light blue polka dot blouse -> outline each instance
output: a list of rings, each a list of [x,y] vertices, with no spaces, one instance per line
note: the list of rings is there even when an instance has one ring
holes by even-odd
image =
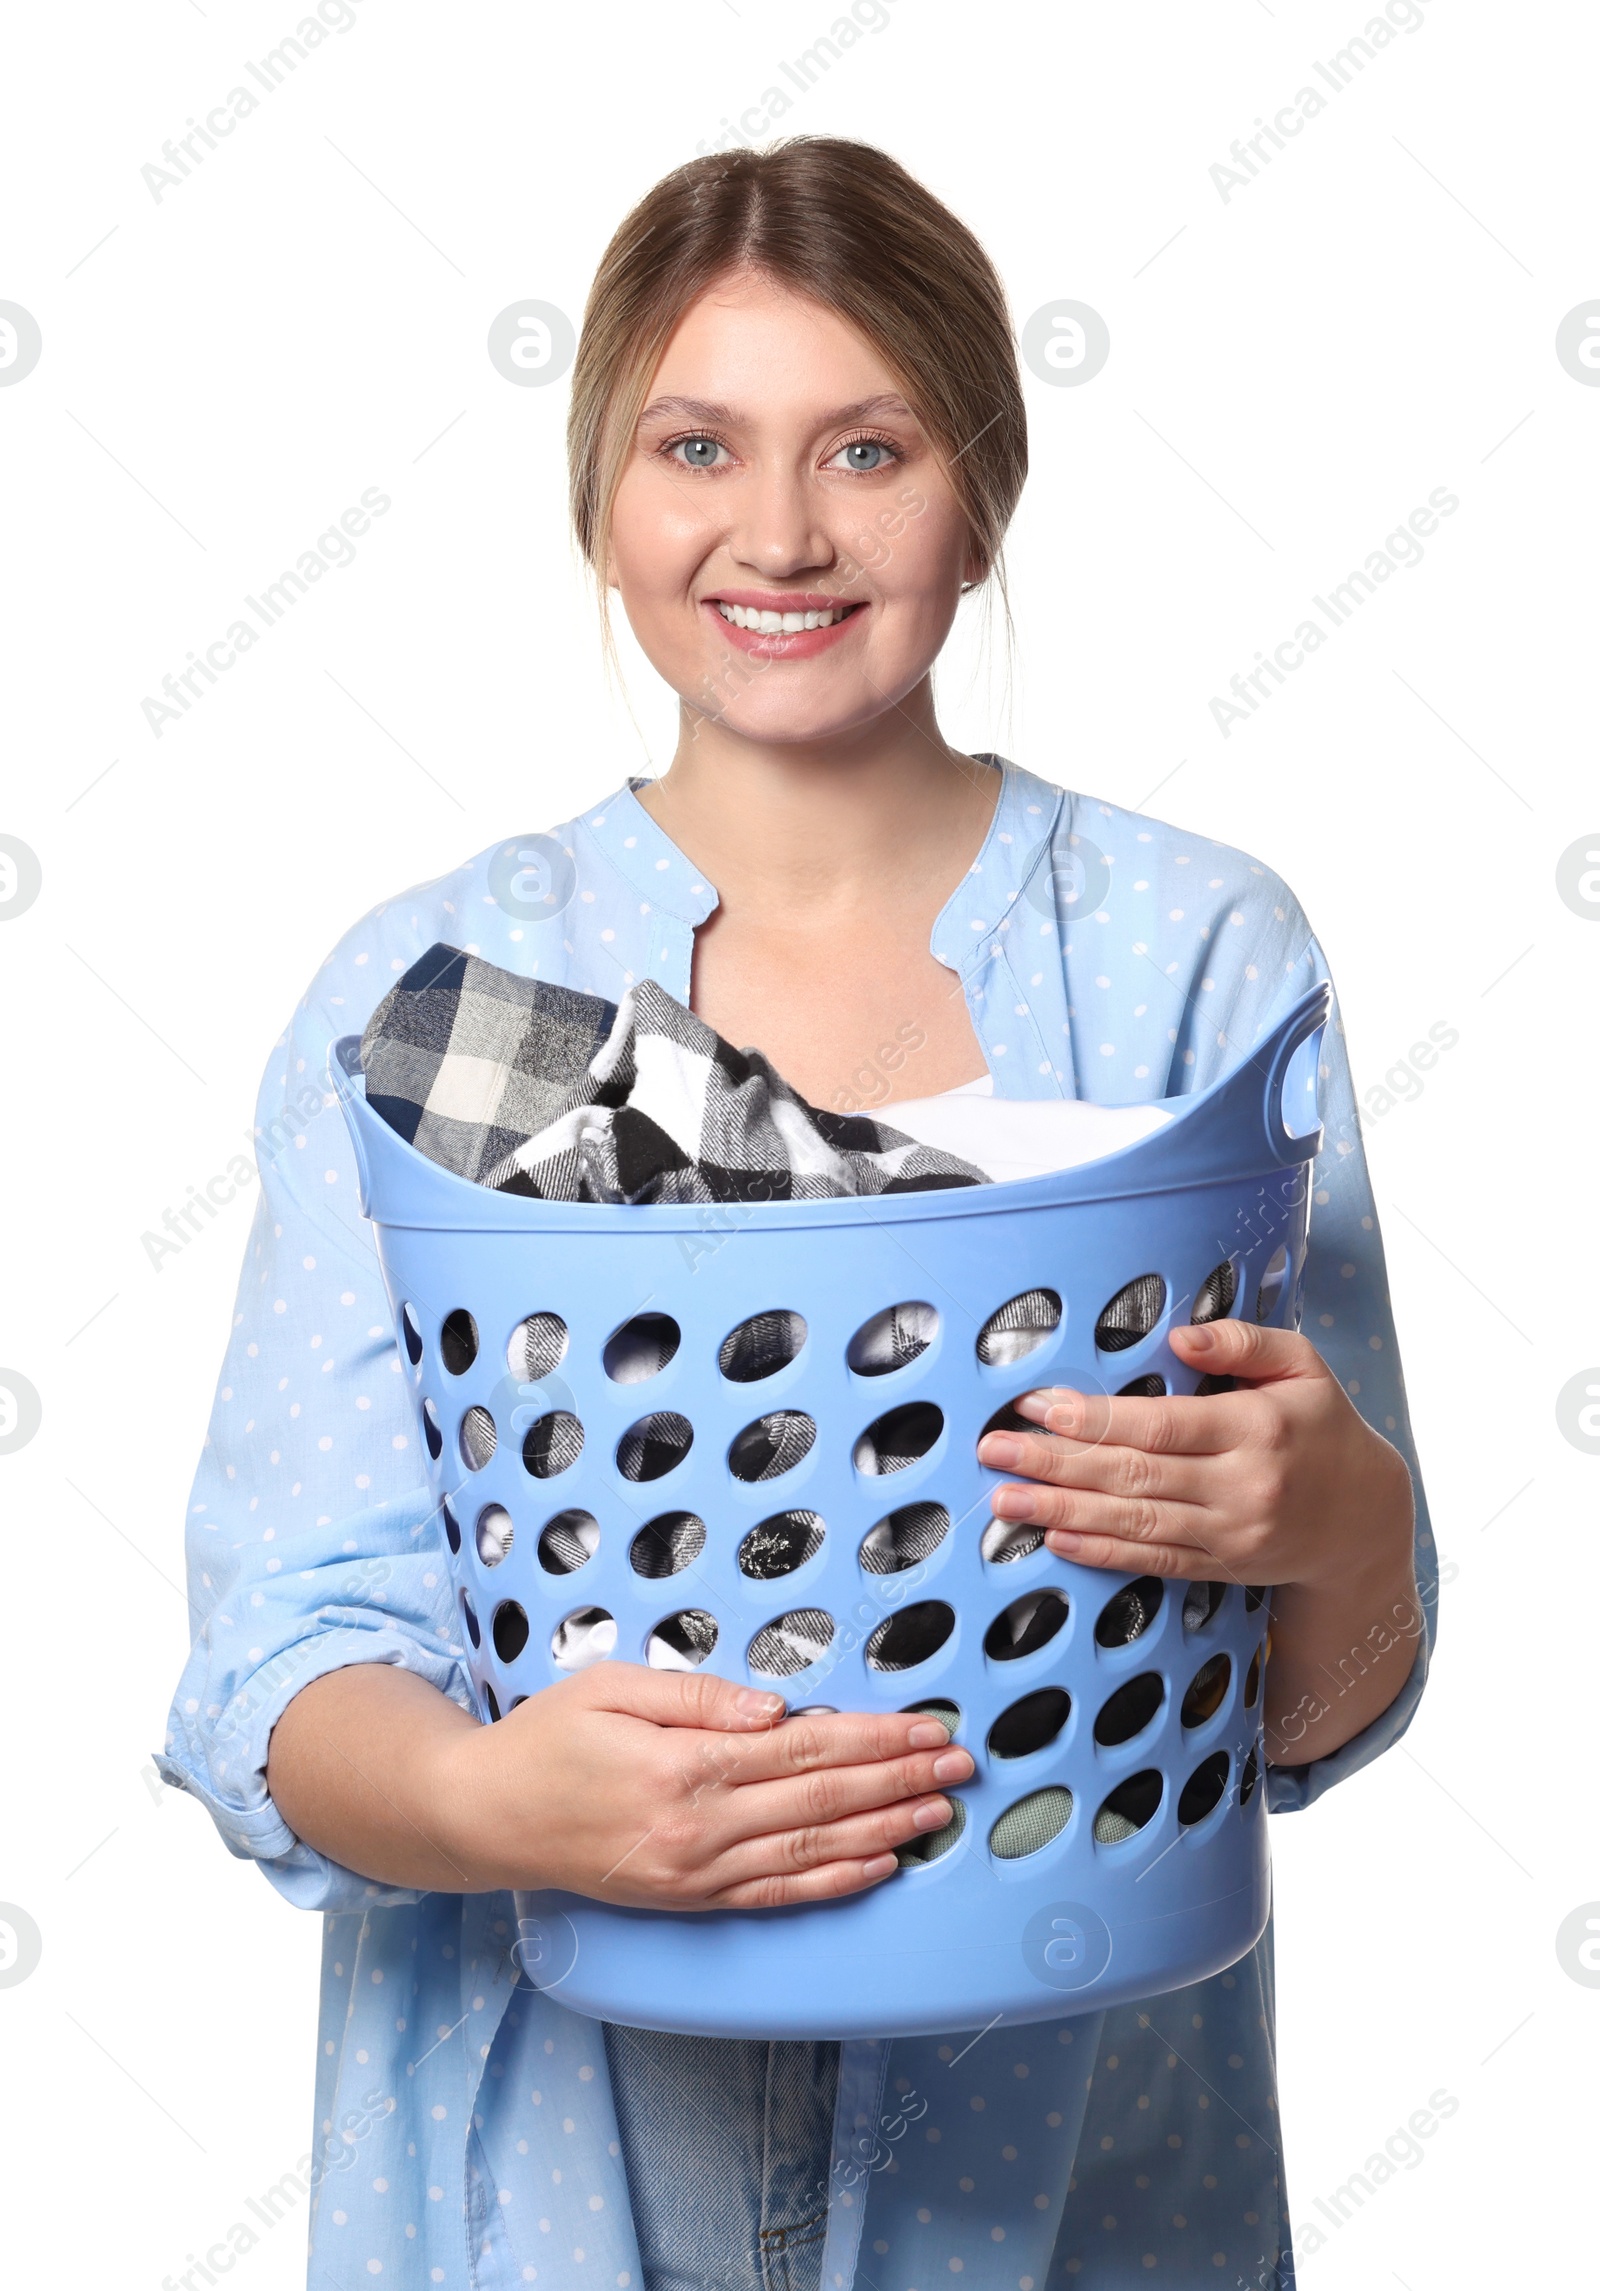
[[[232,1852],[254,1857],[289,1902],[326,1913],[315,2135],[300,2176],[313,2187],[312,2285],[643,2287],[600,2028],[518,1980],[512,1897],[419,1895],[370,1883],[296,1840],[266,1792],[267,1737],[288,1700],[319,1674],[360,1660],[401,1664],[471,1707],[447,1575],[375,1253],[359,1210],[350,1148],[325,1072],[332,1039],[359,1029],[393,980],[439,939],[518,971],[611,997],[647,975],[687,1002],[694,931],[717,896],[627,789],[553,833],[555,905],[506,896],[506,845],[378,907],[340,940],[269,1059],[256,1113],[261,1192],[187,1530],[194,1647],[174,1698],[161,1772],[205,1802]],[[1221,1977],[1129,2007],[1015,2030],[844,2046],[823,2291],[927,2291],[956,2277],[988,2291],[1117,2291],[1146,2280],[1281,2291],[1290,2281],[1269,1934]],[[936,922],[932,950],[959,978],[999,1095],[1125,1103],[1186,1093],[1215,1081],[1328,967],[1294,898],[1272,872],[1234,850],[1007,767],[982,852]],[[1366,1415],[1415,1466],[1377,1228],[1338,1023],[1324,1036],[1325,1149],[1317,1165],[1303,1325]],[[1269,1774],[1271,1808],[1297,1810],[1387,1748],[1407,1727],[1426,1674],[1427,1649],[1384,1716],[1326,1760]],[[1419,1482],[1418,1566],[1431,1619],[1436,1568]]]

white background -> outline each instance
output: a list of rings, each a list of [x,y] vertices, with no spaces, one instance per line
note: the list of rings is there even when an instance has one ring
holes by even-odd
[[[12,2281],[157,2289],[308,2147],[319,1921],[289,1909],[149,1767],[186,1642],[180,1532],[250,1214],[248,1195],[156,1272],[140,1236],[239,1151],[267,1050],[324,951],[367,905],[508,833],[544,827],[670,751],[673,709],[631,652],[627,701],[610,690],[563,522],[564,387],[514,388],[485,355],[490,320],[529,295],[578,316],[598,251],[628,205],[827,31],[837,0],[619,0],[605,11],[373,0],[159,202],[139,172],[295,27],[295,0],[16,10],[8,27],[0,289],[42,327],[38,369],[0,396],[7,690],[0,828],[39,854],[43,894],[0,932],[5,1200],[0,1362],[40,1391],[43,1429],[0,1463],[7,1612],[0,1893],[38,1921],[43,1961],[0,1996]],[[1288,876],[1332,955],[1363,1090],[1444,1020],[1460,1041],[1368,1134],[1419,1440],[1448,1578],[1435,1680],[1406,1743],[1308,1814],[1275,1823],[1284,2125],[1292,2212],[1329,2237],[1302,2267],[1312,2291],[1438,2291],[1588,2275],[1599,1995],[1557,1963],[1557,1926],[1600,1891],[1588,1769],[1596,1459],[1560,1435],[1555,1395],[1593,1361],[1596,922],[1557,897],[1557,858],[1600,826],[1592,674],[1599,398],[1556,360],[1557,322],[1598,293],[1593,16],[1436,0],[1337,97],[1311,71],[1363,28],[1365,0],[1151,0],[1136,8],[885,0],[886,29],[863,38],[779,124],[878,140],[956,207],[992,249],[1021,320],[1061,296],[1103,313],[1111,360],[1080,389],[1027,378],[1034,468],[1010,547],[1017,655],[960,638],[940,686],[952,739],[1249,848]],[[139,707],[372,485],[394,505],[335,571],[158,740]],[[1441,485],[1461,507],[1267,705],[1224,740],[1208,704]],[[1315,2208],[1440,2087],[1459,2111],[1341,2228]],[[1208,170],[1308,83],[1329,106],[1225,202]],[[288,2225],[241,2261],[249,2291],[302,2282],[300,2231]]]

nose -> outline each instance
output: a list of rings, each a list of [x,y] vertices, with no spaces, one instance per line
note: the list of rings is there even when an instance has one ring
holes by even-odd
[[[835,564],[837,552],[820,515],[820,503],[798,472],[771,467],[753,473],[741,491],[727,538],[728,550],[738,564],[770,579],[792,578],[796,573],[822,571]]]

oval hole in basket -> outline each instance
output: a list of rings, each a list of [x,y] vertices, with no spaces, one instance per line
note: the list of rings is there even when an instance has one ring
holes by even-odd
[[[1200,1378],[1195,1388],[1195,1396],[1206,1396],[1234,1391],[1237,1387],[1237,1380],[1230,1375],[1208,1374]]]
[[[817,1513],[806,1510],[790,1510],[773,1516],[759,1523],[746,1534],[738,1547],[737,1564],[742,1574],[754,1580],[769,1580],[787,1576],[806,1563],[821,1548],[825,1534],[824,1524]]]
[[[495,1610],[492,1625],[492,1635],[495,1652],[502,1662],[509,1664],[515,1661],[527,1644],[529,1633],[528,1617],[523,1607],[515,1599],[499,1602]]]
[[[718,1626],[713,1616],[704,1610],[688,1609],[665,1618],[652,1629],[646,1642],[645,1659],[651,1668],[679,1671],[693,1670],[704,1662],[715,1647],[718,1636]]]
[[[557,1314],[542,1312],[526,1316],[513,1331],[507,1347],[507,1363],[513,1378],[520,1383],[538,1383],[551,1374],[565,1356],[569,1341],[567,1326]]]
[[[1040,1589],[1026,1593],[1008,1605],[993,1619],[984,1637],[984,1652],[992,1661],[1010,1661],[1031,1654],[1050,1642],[1066,1622],[1069,1610],[1067,1596],[1053,1589]]]
[[[1132,1643],[1152,1625],[1158,1615],[1164,1593],[1161,1579],[1147,1576],[1129,1583],[1113,1594],[1102,1610],[1095,1626],[1095,1640],[1101,1648],[1112,1649]]]
[[[1044,1427],[1019,1414],[1016,1399],[997,1408],[983,1424],[979,1434],[980,1441],[992,1432],[1004,1432],[1040,1436]],[[1017,1400],[1028,1395],[1024,1393],[1017,1395]]]
[[[934,1307],[924,1301],[907,1301],[881,1309],[858,1328],[847,1347],[846,1358],[851,1371],[864,1377],[877,1377],[894,1372],[910,1364],[929,1348],[937,1332],[939,1315]]]
[[[460,1601],[468,1636],[473,1647],[477,1649],[481,1644],[481,1632],[476,1611],[468,1594],[463,1590],[460,1594]]]
[[[616,1383],[634,1384],[646,1381],[662,1371],[674,1358],[681,1344],[681,1329],[671,1316],[656,1312],[647,1312],[634,1316],[615,1330],[603,1348],[602,1361],[607,1376]]]
[[[934,1501],[904,1505],[875,1523],[862,1541],[858,1555],[862,1569],[873,1575],[890,1575],[909,1569],[927,1558],[942,1543],[950,1528],[949,1510]]]
[[[1127,1680],[1116,1689],[1099,1711],[1094,1728],[1094,1740],[1103,1747],[1115,1747],[1133,1739],[1151,1723],[1164,1703],[1166,1691],[1163,1679],[1156,1673],[1144,1673]]]
[[[651,1579],[670,1577],[691,1565],[705,1547],[707,1532],[703,1521],[688,1511],[674,1511],[656,1517],[639,1530],[633,1538],[629,1552],[630,1565],[635,1573]]]
[[[1267,1597],[1266,1586],[1248,1586],[1245,1591],[1244,1610],[1247,1613],[1255,1612],[1261,1607]]]
[[[1009,1366],[1021,1360],[1044,1344],[1061,1325],[1062,1302],[1058,1292],[1040,1287],[1014,1296],[992,1314],[979,1332],[975,1347],[978,1357],[987,1366]]]
[[[1227,1785],[1230,1761],[1227,1751],[1219,1750],[1202,1762],[1189,1777],[1179,1797],[1177,1813],[1180,1826],[1190,1827],[1206,1818],[1221,1800]]]
[[[961,1721],[961,1712],[958,1706],[945,1698],[937,1696],[903,1708],[903,1714],[914,1715],[924,1715],[936,1718],[944,1725],[947,1734],[953,1738]]]
[[[1126,1350],[1144,1340],[1159,1323],[1166,1301],[1166,1283],[1160,1274],[1146,1273],[1127,1283],[1103,1308],[1096,1322],[1095,1341],[1097,1348],[1106,1353]]]
[[[440,1355],[448,1373],[458,1376],[466,1372],[476,1359],[479,1348],[479,1335],[475,1320],[467,1308],[455,1308],[446,1318],[442,1325],[440,1336]]]
[[[793,1676],[813,1665],[831,1645],[835,1628],[832,1617],[819,1609],[794,1610],[773,1620],[756,1633],[745,1655],[749,1668],[760,1675],[775,1677]]]
[[[556,1665],[564,1670],[575,1671],[613,1655],[618,1631],[614,1618],[605,1610],[596,1606],[586,1606],[572,1611],[558,1623],[551,1637],[551,1654]]]
[[[1247,1757],[1240,1781],[1239,1800],[1241,1808],[1249,1803],[1255,1791],[1259,1771],[1258,1752],[1256,1746],[1252,1745]]]
[[[944,1426],[943,1412],[930,1401],[914,1401],[886,1413],[866,1429],[854,1444],[853,1459],[856,1469],[866,1476],[888,1476],[919,1460],[933,1448]]]
[[[600,1528],[593,1515],[581,1509],[574,1508],[562,1511],[549,1520],[541,1530],[537,1548],[538,1563],[545,1572],[560,1575],[575,1572],[587,1563],[599,1547]]]
[[[1254,1709],[1259,1697],[1262,1662],[1261,1649],[1258,1647],[1253,1656],[1248,1670],[1244,1688],[1243,1701],[1245,1709]]]
[[[807,1322],[798,1312],[784,1309],[758,1313],[738,1325],[724,1339],[717,1354],[721,1376],[736,1383],[753,1383],[776,1373],[797,1358],[807,1339]]]
[[[1180,1714],[1182,1726],[1193,1729],[1207,1722],[1223,1705],[1231,1679],[1232,1663],[1229,1654],[1219,1653],[1210,1658],[1196,1674],[1184,1696]]]
[[[688,1455],[693,1441],[693,1429],[688,1420],[680,1414],[660,1410],[642,1418],[623,1433],[616,1450],[616,1467],[623,1478],[638,1483],[654,1481],[674,1469]]]
[[[492,1504],[481,1509],[476,1522],[475,1533],[476,1546],[480,1560],[486,1567],[494,1567],[502,1562],[512,1547],[514,1531],[511,1515],[502,1505]]]
[[[458,1435],[458,1448],[463,1463],[472,1471],[482,1470],[493,1457],[497,1444],[497,1432],[493,1417],[482,1405],[474,1405],[467,1410],[462,1419]]]
[[[1182,1614],[1182,1626],[1187,1634],[1204,1628],[1219,1610],[1224,1600],[1226,1587],[1219,1583],[1197,1582],[1190,1584],[1185,1596]]]
[[[1280,1245],[1274,1253],[1264,1273],[1257,1290],[1253,1317],[1259,1325],[1272,1319],[1280,1303],[1287,1283],[1289,1260],[1286,1248]]]
[[[1134,1379],[1119,1389],[1118,1396],[1145,1397],[1151,1398],[1165,1396],[1167,1392],[1166,1380],[1158,1374],[1150,1373]]]
[[[1206,1276],[1197,1293],[1190,1318],[1192,1324],[1202,1324],[1225,1316],[1231,1311],[1237,1292],[1237,1269],[1230,1260],[1225,1260],[1214,1267]]]
[[[568,1410],[552,1410],[535,1420],[529,1427],[523,1440],[522,1459],[525,1469],[534,1477],[543,1479],[557,1476],[571,1467],[582,1453],[585,1437],[581,1421]]]
[[[932,1600],[913,1603],[882,1621],[870,1634],[865,1647],[866,1666],[877,1671],[903,1671],[928,1660],[946,1643],[955,1627],[955,1611],[943,1601]]]
[[[991,1854],[1000,1859],[1021,1859],[1041,1850],[1064,1830],[1072,1815],[1074,1800],[1070,1790],[1058,1784],[1034,1791],[1004,1811],[990,1829],[988,1843]]]
[[[952,1817],[940,1830],[916,1836],[894,1849],[900,1868],[923,1866],[939,1859],[953,1847],[964,1830],[967,1814],[966,1806],[960,1799],[952,1798]]]
[[[1109,1794],[1095,1817],[1094,1836],[1099,1844],[1114,1844],[1134,1835],[1151,1821],[1160,1805],[1164,1784],[1159,1770],[1147,1769],[1128,1777]]]
[[[440,1507],[442,1519],[450,1551],[454,1554],[459,1553],[461,1546],[461,1532],[459,1524],[451,1507],[448,1502],[443,1502]]]
[[[498,1722],[502,1714],[491,1683],[485,1681],[483,1689],[485,1705],[491,1723]]]
[[[1000,1714],[991,1726],[987,1740],[988,1755],[997,1759],[1013,1759],[1033,1754],[1056,1740],[1070,1716],[1071,1696],[1062,1686],[1047,1686],[1021,1698]]]
[[[423,1341],[420,1323],[415,1307],[410,1301],[404,1301],[400,1309],[401,1329],[406,1355],[413,1366],[420,1365],[423,1354]]]
[[[738,1432],[728,1450],[727,1463],[732,1476],[744,1483],[753,1484],[771,1480],[796,1467],[810,1451],[816,1439],[816,1425],[810,1416],[797,1410],[776,1410],[756,1420]]]
[[[1029,1556],[1043,1545],[1044,1529],[1023,1522],[990,1518],[980,1539],[980,1555],[991,1564],[1008,1564]]]
[[[424,1438],[431,1458],[438,1461],[442,1453],[443,1443],[443,1433],[437,1406],[431,1398],[423,1397],[422,1412]]]

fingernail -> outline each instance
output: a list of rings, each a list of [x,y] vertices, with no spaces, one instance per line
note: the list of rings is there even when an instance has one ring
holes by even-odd
[[[936,1720],[923,1720],[912,1728],[907,1739],[911,1748],[934,1748],[949,1740],[947,1729]]]
[[[920,1805],[914,1815],[914,1825],[919,1831],[930,1831],[944,1828],[952,1818],[952,1810],[947,1800],[939,1799]]]
[[[1186,1332],[1191,1348],[1198,1351],[1205,1352],[1215,1349],[1216,1339],[1214,1331],[1208,1326],[1203,1324],[1196,1326],[1191,1326]]]
[[[863,1864],[863,1873],[867,1878],[876,1879],[886,1877],[899,1867],[896,1855],[891,1852],[885,1852],[867,1859]]]
[[[949,1752],[934,1761],[932,1772],[935,1779],[941,1782],[953,1782],[966,1779],[973,1769],[973,1762],[969,1752],[957,1749]]]
[[[1084,1540],[1081,1533],[1064,1529],[1048,1530],[1045,1540],[1048,1549],[1061,1554],[1069,1554],[1080,1548]]]
[[[997,1469],[1015,1468],[1021,1461],[1024,1451],[1022,1438],[1002,1431],[987,1435],[981,1444],[980,1453],[983,1461]]]
[[[994,1492],[991,1508],[997,1516],[1012,1520],[1026,1520],[1032,1517],[1035,1500],[1033,1493],[1026,1488],[1011,1486],[998,1489]]]
[[[735,1695],[734,1707],[741,1715],[771,1719],[785,1711],[786,1705],[782,1696],[747,1686],[739,1689]]]

